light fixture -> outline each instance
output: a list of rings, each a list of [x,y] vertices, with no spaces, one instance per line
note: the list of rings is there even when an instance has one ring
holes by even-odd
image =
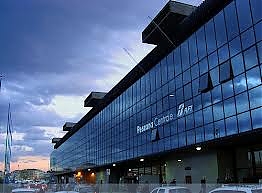
[[[132,169],[129,169],[129,173],[131,170]]]
[[[141,157],[140,162],[143,162],[145,160],[142,158]]]
[[[164,166],[166,167],[167,165],[165,162]]]
[[[169,97],[174,97],[175,95],[174,94],[170,94]]]
[[[113,166],[114,167],[117,165],[114,163]]]
[[[91,171],[90,167],[88,170],[89,171]]]
[[[199,151],[202,149],[199,145],[197,148],[196,146],[196,150]]]
[[[96,174],[93,172],[92,171],[91,176],[94,176]]]
[[[176,160],[179,162],[182,162],[182,160],[180,159]]]

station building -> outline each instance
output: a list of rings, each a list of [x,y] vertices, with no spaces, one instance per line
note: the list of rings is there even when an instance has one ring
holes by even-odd
[[[58,177],[69,177],[74,175],[88,182],[111,183],[133,182],[138,181],[142,183],[146,180],[153,183],[168,182],[175,178],[178,183],[199,183],[204,176],[208,183],[225,182],[258,182],[262,177],[262,86],[261,82],[262,64],[262,31],[261,0],[207,0],[197,7],[173,1],[169,1],[166,5],[145,29],[142,33],[142,42],[157,45],[150,53],[146,56],[114,87],[108,93],[92,92],[85,101],[85,106],[93,107],[78,123],[63,127],[69,130],[63,138],[54,140],[54,150],[50,156],[51,168]]]

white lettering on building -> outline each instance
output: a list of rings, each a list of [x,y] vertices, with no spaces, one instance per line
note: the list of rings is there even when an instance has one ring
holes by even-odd
[[[181,117],[187,114],[188,114],[193,111],[193,105],[190,105],[185,107],[185,105],[183,102],[181,105],[180,103],[178,110],[177,117]]]
[[[168,113],[170,114],[161,117],[157,117],[151,122],[141,126],[137,126],[137,132],[138,134],[154,128],[155,127],[162,125],[171,121],[175,119],[175,114],[171,113]],[[193,110],[193,105],[185,106],[185,104],[183,103],[179,105],[177,115],[178,118],[186,115],[187,114],[191,113]]]

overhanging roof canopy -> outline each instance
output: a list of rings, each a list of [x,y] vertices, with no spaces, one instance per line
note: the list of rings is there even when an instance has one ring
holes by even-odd
[[[142,33],[142,39],[143,43],[146,43],[158,45],[165,43],[169,43],[172,44],[174,37],[174,33],[173,33],[176,29],[177,25],[185,18],[191,14],[195,9],[196,7],[194,6],[182,3],[181,2],[169,1],[165,6],[159,13],[151,22],[145,29]]]
[[[63,131],[70,131],[71,129],[75,124],[75,123],[70,122],[66,122],[63,127]]]
[[[85,99],[84,103],[84,107],[95,107],[99,105],[103,99],[104,97],[107,93],[101,92],[91,92],[89,96]]]

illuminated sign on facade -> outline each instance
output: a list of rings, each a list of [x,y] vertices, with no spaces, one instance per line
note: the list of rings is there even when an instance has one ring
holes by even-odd
[[[193,105],[185,106],[185,104],[183,103],[179,105],[177,114],[175,115],[174,113],[170,113],[167,115],[163,116],[159,118],[159,117],[154,118],[154,120],[146,124],[141,126],[137,126],[137,133],[142,133],[146,131],[154,128],[155,127],[162,125],[171,121],[175,119],[176,116],[178,118],[184,116],[187,114],[188,114],[193,111]]]

